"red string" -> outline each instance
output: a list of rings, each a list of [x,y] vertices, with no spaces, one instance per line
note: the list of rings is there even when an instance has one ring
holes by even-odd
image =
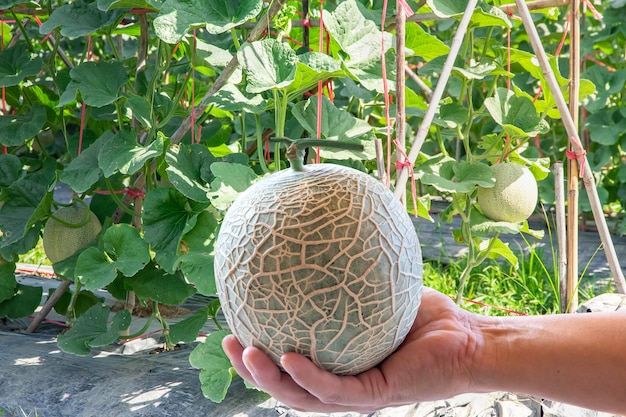
[[[581,179],[584,175],[586,160],[586,152],[587,151],[583,150],[580,152],[572,151],[567,149],[566,154],[567,158],[571,160],[576,160],[579,164],[580,168],[579,172],[579,176]]]
[[[391,153],[392,149],[391,144],[391,140],[392,132],[390,118],[390,107],[389,90],[387,81],[385,45],[384,41],[385,29],[385,19],[388,5],[388,1],[384,0],[382,12],[381,27],[381,58],[384,102],[385,106],[386,129],[387,143],[387,169],[385,181],[387,186],[390,187],[391,169]]]
[[[482,302],[475,300],[464,298],[464,302],[475,304],[480,306],[492,308],[498,310],[512,314],[523,316],[527,315],[526,313],[502,307],[492,305]]]
[[[145,198],[145,194],[141,191],[134,190],[130,189],[124,189],[122,190],[117,190],[113,192],[116,194],[126,194],[132,197],[138,197],[143,199]],[[107,190],[93,190],[94,194],[107,195],[112,194]]]
[[[399,0],[398,2],[407,18],[413,15],[414,13],[412,9],[405,0]]]
[[[6,93],[5,86],[1,86],[1,106],[2,114],[5,115],[7,114],[6,97]],[[4,36],[4,29],[3,25],[4,24],[0,25],[0,50],[4,52],[4,45],[5,41]],[[6,145],[2,145],[2,154],[6,154],[8,153],[8,149]]]
[[[600,21],[604,19],[603,18],[602,14],[597,11],[591,2],[592,1],[587,0],[583,0],[583,2],[588,8],[592,13],[595,19]]]
[[[411,163],[408,157],[403,148],[402,144],[395,138],[394,143],[396,145],[397,151],[401,154],[401,158],[397,159],[396,164],[396,170],[400,171],[406,167],[409,169],[411,181],[411,194],[413,202],[414,216],[418,218],[417,197],[417,192],[415,176],[414,167],[413,163]]]
[[[316,130],[316,138],[321,140],[322,132],[322,107],[323,103],[322,99],[324,82],[320,80],[318,83],[317,107]],[[319,30],[319,43],[318,48],[321,54],[324,47],[324,34],[323,5],[323,0],[320,0],[320,7]],[[317,147],[316,152],[315,163],[320,163],[320,149],[321,148]]]
[[[200,139],[195,137],[195,113],[194,109],[195,101],[195,69],[194,64],[196,48],[196,29],[193,30],[193,35],[191,67],[191,99],[190,103],[191,115],[191,141],[192,145],[196,140],[198,144]]]

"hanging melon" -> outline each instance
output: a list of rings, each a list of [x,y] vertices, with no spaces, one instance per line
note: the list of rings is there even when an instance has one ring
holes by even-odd
[[[224,217],[216,245],[215,272],[218,293],[228,325],[244,346],[254,345],[264,350],[277,363],[284,352],[296,352],[306,355],[317,365],[337,374],[356,374],[375,366],[396,349],[411,328],[417,313],[422,289],[422,259],[418,239],[412,222],[403,206],[384,185],[362,172],[333,164],[307,165],[292,164],[292,168],[270,175],[255,183],[236,200]]]

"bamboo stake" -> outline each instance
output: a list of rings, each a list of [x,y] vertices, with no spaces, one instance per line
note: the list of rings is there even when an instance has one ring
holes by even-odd
[[[575,151],[579,156],[578,161],[581,165],[583,181],[590,203],[598,231],[613,278],[617,291],[626,295],[626,282],[624,278],[602,209],[592,172],[588,162],[575,125],[570,114],[566,103],[555,76],[550,66],[548,58],[543,48],[536,28],[524,0],[516,0],[520,15],[532,46],[548,85],[553,95],[572,146]]]
[[[556,223],[558,254],[558,277],[559,281],[560,311],[566,313],[568,303],[567,288],[567,284],[566,280],[567,276],[568,263],[567,250],[568,246],[566,228],[565,200],[564,179],[564,174],[563,165],[560,161],[555,163],[553,168],[555,185],[555,197]]]
[[[396,150],[396,160],[404,164],[405,162],[404,153],[403,149],[406,149],[406,126],[405,103],[405,88],[406,80],[404,68],[406,64],[405,49],[406,23],[406,15],[403,13],[401,1],[396,0],[396,9],[398,12],[396,16],[396,109],[396,117],[395,121],[396,139],[402,148]],[[399,197],[402,202],[406,204],[406,187],[404,187],[403,192]]]
[[[421,124],[411,145],[411,149],[408,155],[410,165],[405,167],[397,173],[397,177],[394,195],[399,198],[405,190],[410,170],[415,162],[427,135],[437,110],[455,61],[458,54],[468,27],[470,20],[478,0],[469,0],[464,13],[451,44],[450,49],[428,107]]]
[[[578,254],[579,248],[578,223],[579,212],[578,208],[579,192],[579,171],[578,162],[574,159],[569,159],[568,164],[568,241],[568,254],[566,288],[567,312],[575,312],[578,306]],[[569,13],[570,35],[569,96],[569,111],[574,125],[578,132],[579,120],[579,94],[580,72],[580,0],[571,0]],[[572,143],[568,143],[568,150],[574,151]]]

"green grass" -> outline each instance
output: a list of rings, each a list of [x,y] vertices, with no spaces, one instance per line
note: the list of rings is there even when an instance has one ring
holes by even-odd
[[[546,265],[541,259],[541,253],[532,252],[529,254],[519,255],[519,263],[517,268],[507,263],[501,263],[494,261],[487,261],[472,271],[464,295],[463,307],[470,311],[491,315],[509,315],[515,312],[531,315],[551,314],[560,312],[559,285],[551,265]],[[424,284],[454,298],[456,296],[458,280],[464,267],[463,260],[448,264],[437,262],[425,262]],[[578,289],[579,301],[581,303],[597,295],[598,289],[596,283],[590,279],[582,279]],[[604,288],[602,292],[610,291],[610,288]]]
[[[22,263],[34,265],[52,265],[50,261],[46,257],[43,247],[42,239],[41,238],[35,247],[25,254],[19,256],[19,262]]]

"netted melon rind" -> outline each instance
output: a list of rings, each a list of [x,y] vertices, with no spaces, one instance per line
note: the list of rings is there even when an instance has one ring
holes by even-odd
[[[376,365],[396,349],[403,340],[413,324],[420,301],[422,285],[422,259],[418,239],[413,225],[404,208],[388,189],[371,177],[354,169],[328,164],[308,166],[305,173],[288,170],[266,177],[252,186],[238,198],[225,216],[216,245],[215,272],[218,293],[228,325],[244,346],[254,345],[263,349],[278,363],[282,352],[295,351],[308,356],[318,365],[337,374],[357,374]]]

